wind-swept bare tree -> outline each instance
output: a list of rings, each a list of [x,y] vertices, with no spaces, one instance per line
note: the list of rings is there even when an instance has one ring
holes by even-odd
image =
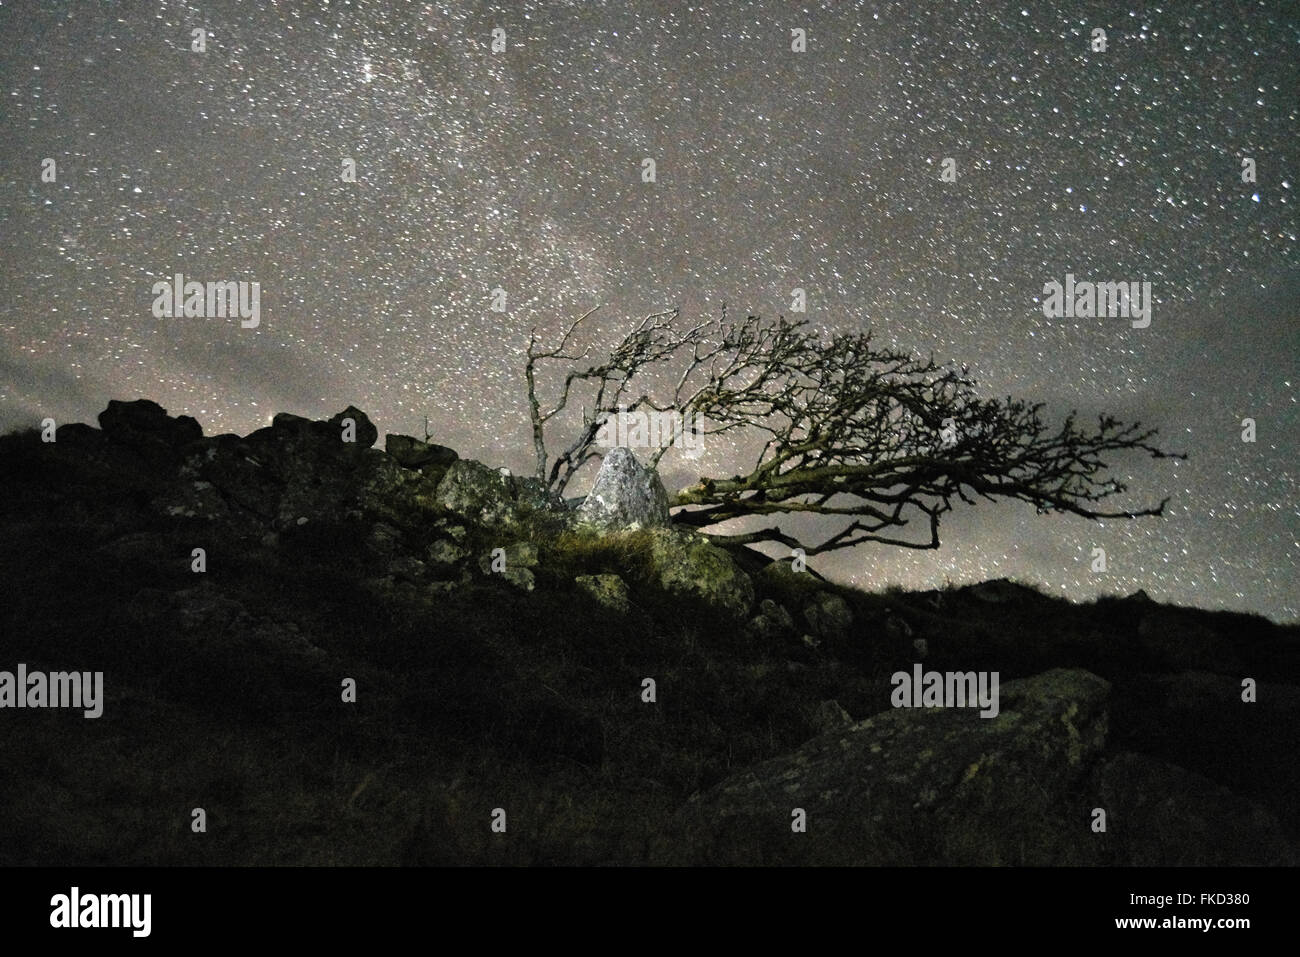
[[[558,493],[587,461],[600,455],[597,440],[606,417],[641,410],[678,413],[681,421],[700,423],[700,435],[747,434],[765,440],[748,472],[727,478],[704,476],[672,497],[674,522],[702,528],[743,517],[812,514],[844,519],[842,527],[818,544],[802,543],[776,525],[735,534],[709,536],[722,545],[778,542],[814,554],[870,541],[918,549],[939,548],[939,518],[955,501],[1015,499],[1033,504],[1039,512],[1064,512],[1095,519],[1161,515],[1168,498],[1153,507],[1105,510],[1099,504],[1126,491],[1126,486],[1108,474],[1103,455],[1136,449],[1156,458],[1186,458],[1150,444],[1157,431],[1102,415],[1094,430],[1078,426],[1073,411],[1057,429],[1041,420],[1042,403],[979,398],[967,371],[873,345],[871,333],[838,334],[825,341],[802,321],[727,320],[724,306],[722,318],[679,329],[677,309],[648,315],[601,362],[568,370],[557,399],[544,410],[536,386],[540,361],[582,363],[587,353],[570,351],[575,334],[594,309],[571,324],[555,349],[540,349],[535,330],[529,344],[526,367],[538,476]],[[549,466],[544,431],[584,386],[590,397],[577,438]],[[683,366],[662,390],[663,402],[633,387],[639,374],[676,362]],[[904,537],[898,532],[919,517],[928,537]],[[657,465],[670,444],[651,450],[650,465]]]

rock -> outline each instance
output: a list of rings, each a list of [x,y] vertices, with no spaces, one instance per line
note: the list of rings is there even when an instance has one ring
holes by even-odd
[[[468,573],[465,573],[458,578],[440,581],[434,581],[425,586],[428,592],[437,595],[441,595],[448,594],[457,590],[464,585],[468,584],[469,578]]]
[[[522,590],[530,592],[534,590],[536,581],[534,572],[527,568],[521,568],[516,566],[507,569],[502,576],[509,583]]]
[[[385,437],[385,451],[405,468],[424,471],[437,470],[444,470],[460,458],[455,450],[439,445],[428,443],[409,436],[388,433]]]
[[[344,433],[344,419],[351,419],[354,425],[354,443],[343,442],[345,446],[352,445],[359,451],[368,449],[374,445],[378,438],[378,431],[366,414],[350,404],[342,411],[329,419],[329,425],[335,429],[334,436],[340,439]]]
[[[299,629],[251,615],[243,603],[224,594],[209,580],[194,587],[171,593],[146,588],[124,604],[123,612],[127,619],[149,628],[164,628],[170,640],[189,655],[201,652],[204,660],[233,662],[247,661],[246,652],[255,646],[259,652],[299,659],[322,659],[325,653],[300,634]],[[204,672],[200,669],[194,672],[196,680],[203,681]]]
[[[103,431],[82,423],[69,423],[57,427],[55,432],[56,444],[77,449],[98,450],[105,441],[105,435]]]
[[[122,401],[111,400],[106,409],[98,416],[104,438],[112,445],[129,451],[140,457],[155,474],[168,474],[179,465],[182,448],[203,437],[198,422],[189,416],[169,417],[161,406],[149,400]]]
[[[1122,752],[1097,767],[1092,788],[1097,805],[1107,811],[1107,831],[1104,837],[1112,856],[1125,864],[1218,867],[1257,866],[1296,866],[1296,848],[1277,819],[1266,810],[1202,776],[1149,756]]]
[[[788,634],[793,632],[795,628],[793,619],[789,611],[785,607],[770,599],[766,598],[759,602],[759,614],[773,622],[779,633]]]
[[[794,621],[788,610],[771,599],[763,599],[758,605],[758,614],[748,623],[747,632],[756,638],[766,640],[793,636],[795,629]]]
[[[538,563],[538,553],[536,545],[526,542],[517,542],[504,547],[501,553],[487,552],[479,558],[479,566],[483,573],[489,575],[499,575],[513,585],[526,591],[532,591],[535,586],[535,576],[532,570]]]
[[[374,524],[367,537],[367,546],[372,552],[384,556],[389,556],[395,554],[399,547],[401,540],[401,534],[397,529],[386,523],[380,523]]]
[[[795,571],[791,560],[771,561],[755,575],[762,591],[774,595],[783,602],[795,607],[802,607],[817,593],[823,589],[825,581],[806,568],[802,571]]]
[[[107,407],[98,417],[101,429],[106,437],[113,441],[125,444],[137,443],[143,437],[152,437],[175,449],[202,438],[202,430],[197,421],[190,416],[170,417],[162,407],[153,401],[141,399],[133,401],[110,400]]]
[[[886,609],[886,618],[884,624],[884,630],[891,639],[898,642],[904,642],[913,636],[913,630],[907,620],[897,615],[890,609]]]
[[[467,534],[467,530],[463,525],[455,524],[444,519],[440,519],[434,522],[434,527],[448,536],[457,543],[463,542]]]
[[[630,609],[629,593],[625,582],[617,574],[600,574],[598,575],[583,575],[575,577],[575,583],[601,605],[620,614],[626,614]]]
[[[1150,683],[1162,693],[1164,707],[1177,712],[1187,712],[1204,716],[1215,711],[1241,710],[1243,689],[1240,678],[1204,672],[1189,671],[1178,674],[1152,676]],[[1269,713],[1270,721],[1278,721],[1288,715],[1292,721],[1300,719],[1300,686],[1263,681],[1256,686],[1257,699],[1247,707]]]
[[[669,527],[651,529],[651,562],[657,584],[668,592],[701,601],[733,618],[740,619],[747,617],[755,599],[753,583],[725,550],[709,543],[704,537],[689,531]]]
[[[1126,675],[1122,682],[1122,710],[1117,709],[1116,722],[1128,729],[1123,743],[1131,750],[1166,760],[1193,773],[1203,775],[1268,807],[1292,833],[1300,831],[1300,806],[1293,797],[1300,789],[1300,765],[1294,760],[1294,748],[1283,744],[1300,740],[1300,689],[1298,685],[1262,680],[1256,685],[1256,701],[1243,702],[1242,674],[1236,676],[1190,671],[1172,675],[1156,674]]]
[[[396,581],[403,581],[418,584],[423,582],[427,573],[425,564],[412,556],[399,556],[390,561],[388,568],[389,575]]]
[[[538,551],[537,546],[529,542],[516,542],[502,547],[499,555],[495,549],[481,556],[479,560],[480,567],[485,574],[494,574],[493,563],[502,558],[507,569],[511,567],[535,568],[538,563]]]
[[[831,592],[821,591],[804,607],[804,617],[813,633],[824,640],[843,641],[850,638],[853,621],[851,609],[845,600],[840,596]]]
[[[165,535],[155,532],[131,532],[109,541],[102,545],[100,551],[111,560],[127,565],[141,566],[145,567],[159,562],[173,547]]]
[[[545,483],[534,477],[511,477],[516,509],[523,515],[533,512],[550,511],[565,511],[564,503],[558,496],[550,492]]]
[[[432,543],[427,550],[427,556],[429,561],[435,564],[448,565],[460,562],[468,555],[468,551],[464,548],[451,541],[441,539]]]
[[[1206,626],[1195,611],[1138,602],[1134,607],[1151,610],[1143,612],[1137,629],[1138,647],[1145,670],[1166,672],[1205,671],[1223,674],[1240,674],[1242,666],[1230,642],[1223,641],[1214,630]]]
[[[385,507],[399,497],[399,481],[375,482],[376,459],[389,463],[398,472],[403,471],[385,455],[365,447],[373,430],[363,413],[351,407],[328,421],[315,421],[285,412],[275,415],[270,426],[259,429],[242,439],[237,436],[219,436],[190,444],[182,470],[184,476],[210,481],[230,508],[230,520],[242,523],[270,524],[275,531],[299,524],[298,519],[332,522],[360,516],[365,507],[362,503],[373,486],[383,485]],[[401,526],[411,518],[406,509],[394,510],[381,508],[368,517]],[[343,443],[341,419],[350,416],[356,424],[357,443]]]
[[[510,480],[494,470],[474,460],[458,459],[448,469],[437,488],[436,499],[439,505],[466,518],[482,521],[497,514],[502,506],[508,505],[513,497],[513,490]]]
[[[319,431],[314,420],[288,412],[279,412],[273,416],[270,428],[275,431],[292,434]]]
[[[796,751],[742,771],[694,799],[678,814],[675,841],[686,861],[697,863],[724,860],[734,864],[906,865],[927,864],[1048,864],[1097,859],[1096,837],[1080,822],[1076,792],[1099,754],[1107,734],[1109,683],[1087,671],[1059,669],[1003,685],[998,718],[981,718],[977,708],[891,709],[844,729],[817,737]],[[811,826],[795,840],[790,840],[790,808],[804,808]]]
[[[999,604],[1011,602],[1017,598],[1021,590],[1016,584],[1005,578],[1000,578],[969,586],[964,590],[972,597],[984,603]]]
[[[435,517],[442,514],[442,509],[437,500],[437,490],[442,474],[433,470],[416,471],[404,468],[393,458],[376,450],[369,450],[357,463],[355,500],[358,508],[369,517],[393,524],[407,526],[438,521]]]
[[[621,446],[606,451],[593,487],[578,510],[579,521],[606,529],[665,527],[670,519],[667,493],[656,471],[643,467],[630,450]]]
[[[853,721],[852,716],[835,700],[831,699],[822,701],[816,706],[811,723],[818,732],[822,734],[839,731],[852,725]]]
[[[221,494],[210,481],[194,480],[173,485],[154,499],[152,503],[156,511],[169,517],[196,518],[208,521],[224,521],[230,518],[230,508]]]
[[[473,460],[458,459],[447,470],[437,488],[435,499],[442,507],[463,517],[488,526],[513,527],[542,511],[554,510],[558,512],[562,507],[559,499],[551,494],[540,480],[527,477],[517,477],[495,470]]]

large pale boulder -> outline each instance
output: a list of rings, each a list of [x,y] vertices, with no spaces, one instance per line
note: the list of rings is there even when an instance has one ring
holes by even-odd
[[[670,519],[667,493],[656,471],[643,466],[631,451],[617,446],[606,453],[593,487],[578,509],[578,517],[581,522],[609,529],[639,527],[659,527],[667,525]]]

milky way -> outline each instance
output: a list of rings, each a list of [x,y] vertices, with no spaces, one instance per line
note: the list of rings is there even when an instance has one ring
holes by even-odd
[[[1077,599],[1144,588],[1153,598],[1296,618],[1300,515],[1297,487],[1297,212],[1300,28],[1291,5],[1058,3],[592,3],[428,4],[401,2],[69,4],[0,2],[0,366],[0,428],[31,426],[43,418],[90,422],[110,398],[148,397],[200,420],[207,433],[252,431],[280,410],[324,418],[353,402],[384,431],[432,435],[466,455],[524,472],[532,461],[520,361],[532,326],[549,336],[595,305],[593,345],[619,337],[639,315],[676,305],[688,320],[729,311],[799,318],[831,331],[873,330],[879,341],[968,365],[986,394],[1043,400],[1050,415],[1109,413],[1160,428],[1162,445],[1189,454],[1186,462],[1117,459],[1132,505],[1172,498],[1164,518],[1101,523],[987,502],[946,516],[943,549],[921,553],[870,545],[814,563],[840,580],[925,587],[1010,575]],[[261,283],[261,322],[153,317],[151,285],[174,274]],[[1117,317],[1046,319],[1042,285],[1069,273],[1102,281],[1150,281],[1155,305],[1147,329]],[[739,470],[728,446],[711,445],[701,466],[718,475]],[[668,485],[691,479],[697,464],[666,461]],[[1107,549],[1108,572],[1091,571],[1092,548]],[[807,313],[791,313],[793,289],[807,291]],[[1242,442],[1243,418],[1256,420],[1257,442]],[[206,51],[193,51],[193,29],[206,30]],[[1092,50],[1094,28],[1106,30],[1106,50]],[[1256,181],[1243,183],[1244,158],[1255,161]],[[56,160],[55,182],[42,179],[44,159]],[[655,160],[655,182],[642,181],[644,159]],[[356,161],[356,182],[341,177],[345,159]]]

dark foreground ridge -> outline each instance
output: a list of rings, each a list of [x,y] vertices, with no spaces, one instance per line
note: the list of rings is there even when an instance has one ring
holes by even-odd
[[[1170,607],[1137,595],[1077,605],[1004,580],[939,592],[874,594],[838,586],[752,552],[719,550],[694,533],[656,523],[656,481],[616,502],[618,481],[637,482],[637,464],[618,457],[601,502],[573,510],[540,486],[406,436],[379,437],[365,414],[351,407],[325,422],[284,414],[251,435],[203,437],[198,423],[142,401],[110,403],[99,422],[0,438],[0,562],[6,583],[0,672],[103,672],[102,715],[48,707],[0,707],[0,864],[1018,864],[1217,865],[1297,863],[1300,634],[1258,616]],[[892,674],[916,670],[1000,675],[997,717],[973,707],[892,708]]]

